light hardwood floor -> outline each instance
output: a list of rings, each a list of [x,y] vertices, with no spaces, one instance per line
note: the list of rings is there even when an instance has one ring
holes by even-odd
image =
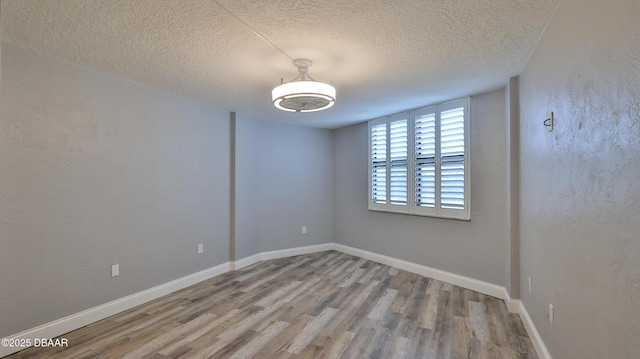
[[[393,358],[438,358],[537,359],[534,349],[519,317],[508,312],[502,300],[391,267],[335,251],[330,251],[262,262],[235,272],[229,272],[62,336],[70,341],[68,348],[31,348],[7,357],[11,359],[28,358],[66,359],[81,358],[150,358],[155,359],[178,358]]]

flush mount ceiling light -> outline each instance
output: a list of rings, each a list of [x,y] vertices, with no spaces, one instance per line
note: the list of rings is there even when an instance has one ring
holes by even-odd
[[[259,37],[271,46],[293,61],[294,66],[298,67],[299,75],[292,81],[287,83],[283,83],[272,90],[272,101],[275,107],[283,111],[296,112],[310,112],[323,110],[329,108],[335,104],[336,96],[336,90],[332,85],[316,81],[308,76],[308,68],[312,65],[312,60],[301,58],[295,60],[288,54],[255,30],[255,29],[219,2],[220,1],[214,0],[219,6],[247,27]]]
[[[312,60],[301,58],[293,61],[294,66],[298,68],[299,74],[293,81],[281,84],[272,90],[272,100],[275,107],[281,110],[292,112],[310,112],[323,110],[329,108],[335,104],[336,96],[336,90],[332,85],[316,81],[308,76],[308,68],[312,65]]]

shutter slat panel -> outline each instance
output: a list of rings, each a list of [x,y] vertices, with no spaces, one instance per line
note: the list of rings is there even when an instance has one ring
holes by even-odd
[[[386,162],[387,156],[387,128],[386,124],[380,124],[371,127],[371,152],[372,165],[371,194],[373,203],[387,203],[387,190],[386,192],[387,174]]]
[[[435,167],[436,141],[436,122],[435,113],[415,117],[414,126],[415,157],[414,182],[414,201],[417,206],[434,207],[436,198],[436,171]]]
[[[469,169],[467,114],[469,102],[466,98],[438,105],[370,121],[370,159],[371,201],[368,209],[397,212],[404,212],[423,215],[450,218],[469,219],[468,196],[468,173]],[[410,132],[413,138],[408,138]]]
[[[390,179],[389,183],[390,203],[398,205],[407,205],[407,190],[408,180],[407,176],[408,136],[408,128],[406,119],[392,121],[389,126],[390,130]]]
[[[440,204],[442,208],[457,209],[464,209],[465,197],[464,184],[465,176],[465,149],[464,108],[458,108],[441,112],[441,125],[440,138],[441,150],[440,154],[441,158],[440,179]]]

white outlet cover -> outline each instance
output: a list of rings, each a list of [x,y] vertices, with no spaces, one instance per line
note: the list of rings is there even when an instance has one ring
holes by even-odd
[[[113,264],[111,270],[111,275],[112,277],[116,277],[119,276],[119,264],[115,263],[117,264]]]
[[[302,234],[306,234],[307,232],[307,228],[306,226],[302,226]]]
[[[532,293],[532,278],[530,277],[528,277],[528,285],[529,293]]]
[[[552,304],[550,302],[549,305],[549,310],[548,315],[550,323],[553,324],[554,322],[554,308]]]
[[[198,244],[198,250],[197,248],[198,254],[202,254],[203,252],[203,244]]]

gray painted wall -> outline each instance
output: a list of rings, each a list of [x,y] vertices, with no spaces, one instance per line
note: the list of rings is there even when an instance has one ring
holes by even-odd
[[[264,121],[239,113],[236,119],[236,199],[235,208],[236,218],[235,229],[236,259],[242,259],[257,253],[333,242],[333,147],[332,132],[328,130],[279,124]],[[307,234],[302,234],[301,227],[307,225]]]
[[[260,151],[262,147],[262,121],[253,118],[239,113],[236,116],[236,134],[235,198],[235,259],[245,258],[260,252],[261,176],[260,166],[261,160]]]
[[[229,257],[229,121],[228,112],[6,45],[2,46],[0,122],[0,338],[227,261]],[[631,0],[613,2],[564,0],[521,75],[520,277],[522,300],[554,358],[631,358],[640,356],[640,180],[640,82],[640,4]],[[466,222],[367,211],[367,128],[365,123],[331,131],[263,122],[239,114],[236,123],[236,258],[262,252],[333,241],[502,285],[514,285],[509,257],[508,181],[513,179],[507,170],[508,128],[505,124],[505,92],[499,91],[472,97],[472,221]],[[555,112],[557,128],[551,134],[541,125],[550,110]],[[544,318],[549,301],[556,307],[556,322],[553,326]],[[121,263],[121,277],[110,279],[110,265]],[[205,254],[195,255],[196,243],[205,243]],[[525,288],[529,276],[533,278],[533,295]],[[301,234],[300,226],[308,225],[308,235]]]
[[[2,76],[0,128],[0,310],[0,338],[225,262],[228,258],[229,228],[229,114],[208,106],[4,44],[2,50]],[[120,277],[110,278],[111,264],[120,262]],[[205,253],[197,256],[197,243],[204,243]]]
[[[521,75],[521,267],[522,299],[533,321],[554,358],[613,358],[640,358],[640,205],[640,20],[640,2],[632,0],[606,2],[594,0],[563,0]],[[557,126],[550,134],[542,123],[553,110]],[[555,324],[551,325],[546,318],[548,302],[555,306]],[[524,288],[528,276],[533,277],[533,294]]]
[[[334,159],[334,207],[335,239],[338,243],[401,259],[504,286],[507,285],[507,254],[506,169],[505,91],[501,90],[471,97],[471,222],[367,211],[367,123],[359,124],[335,130],[334,135],[335,154]]]
[[[1,70],[1,54],[2,38],[2,34],[1,30],[2,28],[1,23],[2,25],[1,16],[1,8],[2,8],[1,4],[1,0],[0,1],[0,68]],[[1,81],[1,76],[0,77],[0,83]],[[1,75],[1,71],[0,70],[0,75]]]
[[[505,125],[506,127],[506,134],[505,138],[506,142],[506,189],[507,199],[506,210],[508,214],[506,231],[507,241],[507,260],[506,265],[508,278],[506,278],[505,286],[512,298],[520,298],[520,262],[519,225],[519,191],[520,174],[519,169],[519,137],[520,133],[519,128],[520,116],[519,97],[519,77],[511,77],[506,87],[506,104],[507,104]]]
[[[333,242],[334,238],[333,195],[333,163],[334,155],[332,130],[285,125],[261,120],[260,125],[261,142],[259,150],[260,154],[260,248],[262,252]],[[307,234],[301,234],[302,225],[307,226]]]

